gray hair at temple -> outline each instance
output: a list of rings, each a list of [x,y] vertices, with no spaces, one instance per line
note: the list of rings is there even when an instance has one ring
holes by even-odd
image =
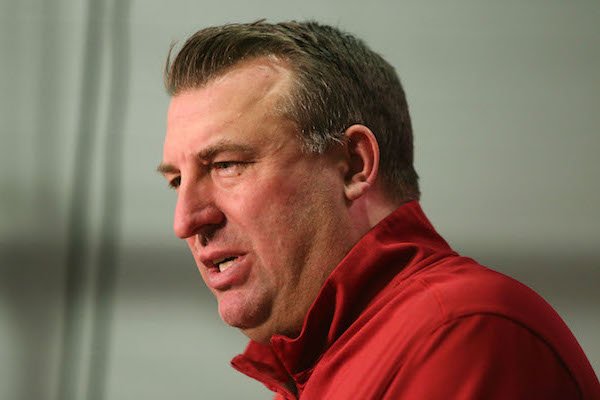
[[[413,166],[413,137],[410,117],[404,91],[393,67],[358,38],[337,28],[313,22],[288,22],[273,24],[262,21],[245,24],[230,24],[202,29],[191,36],[174,57],[172,47],[165,66],[165,86],[171,97],[189,89],[199,88],[242,62],[262,57],[270,57],[287,63],[295,78],[288,98],[284,99],[281,112],[297,124],[305,150],[322,154],[333,145],[343,143],[343,132],[353,124],[362,124],[370,128],[377,139],[380,149],[379,177],[384,190],[391,199],[402,201],[419,199],[418,176]]]

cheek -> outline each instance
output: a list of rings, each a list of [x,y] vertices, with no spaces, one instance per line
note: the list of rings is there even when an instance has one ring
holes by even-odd
[[[225,193],[221,196],[222,204],[227,204],[227,207],[230,211],[230,219],[237,219],[249,228],[254,227],[258,228],[262,225],[273,223],[285,216],[284,210],[293,208],[297,200],[299,189],[298,183],[279,177],[250,179],[237,187]]]
[[[252,242],[252,246],[258,253],[264,263],[271,269],[286,268],[280,263],[288,263],[298,247],[299,242],[304,235],[306,224],[302,221],[307,214],[307,203],[310,203],[303,192],[306,188],[288,179],[272,179],[267,182],[259,181],[241,193],[236,201],[238,205],[237,215],[240,232]]]
[[[187,245],[191,252],[194,256],[195,258],[195,237],[192,237],[185,239],[185,241]]]
[[[204,270],[203,265],[197,256],[196,247],[196,242],[195,244],[196,238],[192,237],[185,240],[188,247],[196,263],[198,269],[200,273],[204,276]]]

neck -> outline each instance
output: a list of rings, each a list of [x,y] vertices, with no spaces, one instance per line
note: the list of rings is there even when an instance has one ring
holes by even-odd
[[[390,201],[381,191],[376,190],[372,190],[353,202],[350,208],[350,214],[355,227],[359,232],[361,236],[365,234],[394,211],[405,202]]]

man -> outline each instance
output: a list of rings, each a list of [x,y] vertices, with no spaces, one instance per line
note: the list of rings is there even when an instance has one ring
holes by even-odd
[[[246,351],[231,362],[235,368],[270,387],[279,399],[464,399],[600,398],[598,380],[576,340],[552,308],[528,288],[455,253],[435,231],[420,208],[417,175],[413,167],[412,130],[403,89],[392,67],[355,37],[331,27],[310,22],[271,24],[259,22],[208,28],[195,33],[166,65],[166,86],[171,96],[163,158],[159,170],[178,193],[174,221],[175,234],[186,240],[204,280],[217,299],[221,319],[244,332],[251,339]]]

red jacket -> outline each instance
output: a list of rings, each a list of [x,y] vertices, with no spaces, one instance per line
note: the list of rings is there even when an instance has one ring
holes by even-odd
[[[553,309],[532,290],[510,278],[481,266],[473,260],[457,255],[435,231],[416,201],[401,206],[360,240],[333,271],[307,314],[301,333],[295,338],[274,335],[269,346],[250,341],[245,353],[232,359],[232,367],[264,383],[279,399],[600,399],[600,384],[585,355],[570,331]]]

